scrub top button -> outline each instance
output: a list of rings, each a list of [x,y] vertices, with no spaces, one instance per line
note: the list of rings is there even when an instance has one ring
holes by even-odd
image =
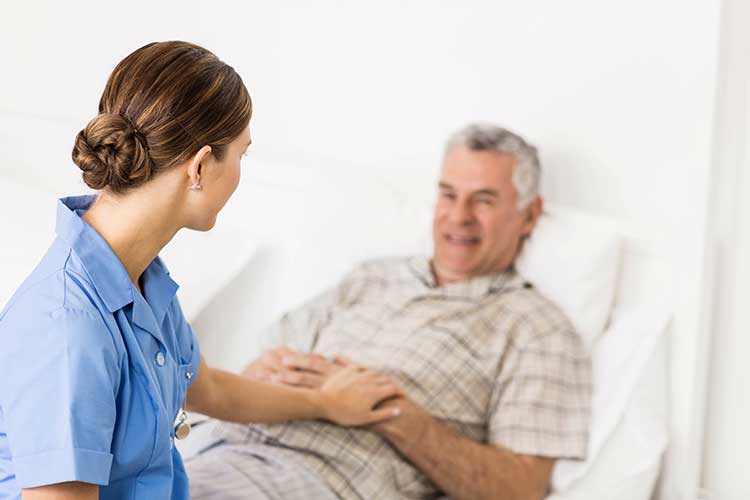
[[[156,354],[155,360],[157,365],[161,367],[164,366],[165,362],[165,358],[164,354],[160,351]]]

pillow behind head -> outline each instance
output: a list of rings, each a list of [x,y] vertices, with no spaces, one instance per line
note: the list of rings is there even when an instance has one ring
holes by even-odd
[[[572,209],[552,206],[539,218],[536,228],[525,243],[516,263],[517,271],[534,285],[540,292],[559,306],[568,317],[583,339],[586,348],[590,351],[595,340],[604,330],[611,311],[616,291],[622,252],[623,239],[616,229],[614,222],[605,218],[588,214]]]
[[[553,495],[550,500],[575,500],[585,498],[644,500],[650,497],[660,466],[660,461],[668,443],[667,342],[668,323],[671,316],[669,308],[663,304],[653,303],[624,308],[616,307],[606,333],[596,342],[592,354],[593,372],[592,422],[586,460],[557,460],[551,480]]]

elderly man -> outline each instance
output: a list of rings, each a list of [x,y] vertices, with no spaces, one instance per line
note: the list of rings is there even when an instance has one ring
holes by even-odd
[[[543,209],[538,192],[540,169],[536,149],[504,128],[475,124],[458,131],[448,142],[442,167],[433,225],[434,256],[370,261],[357,267],[336,287],[287,315],[271,329],[269,337],[276,346],[246,368],[245,375],[276,383],[315,387],[346,363],[355,362],[389,374],[402,385],[405,395],[383,403],[401,408],[400,417],[368,428],[345,428],[321,421],[298,421],[274,425],[219,424],[215,432],[218,442],[187,462],[193,498],[326,498],[362,499],[435,498],[443,494],[458,499],[543,499],[556,458],[583,458],[586,452],[590,406],[590,362],[567,317],[514,271],[513,262]]]

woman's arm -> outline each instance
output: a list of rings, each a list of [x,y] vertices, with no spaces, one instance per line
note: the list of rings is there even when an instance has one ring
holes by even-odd
[[[99,488],[97,485],[80,482],[68,482],[39,487],[22,489],[22,500],[98,500],[99,496]]]
[[[388,409],[373,410],[381,401],[400,395],[401,391],[389,377],[354,365],[344,368],[330,377],[319,389],[305,389],[265,383],[207,366],[202,357],[198,376],[187,392],[186,409],[227,421],[245,423],[276,423],[299,419],[327,419],[343,425],[363,425],[392,418],[398,414],[398,410]]]

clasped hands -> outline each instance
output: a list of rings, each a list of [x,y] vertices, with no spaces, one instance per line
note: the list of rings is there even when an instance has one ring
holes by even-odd
[[[354,372],[361,375],[366,374],[369,378],[387,387],[393,387],[396,383],[387,375],[356,364],[344,357],[336,356],[332,361],[316,353],[302,353],[284,346],[280,346],[267,351],[243,370],[242,375],[257,380],[268,383],[286,385],[301,388],[324,390],[328,387],[346,383],[346,372]],[[374,406],[378,409],[398,409],[401,414],[411,407],[402,389],[398,388]],[[375,432],[385,432],[394,419],[389,419],[367,426]]]

